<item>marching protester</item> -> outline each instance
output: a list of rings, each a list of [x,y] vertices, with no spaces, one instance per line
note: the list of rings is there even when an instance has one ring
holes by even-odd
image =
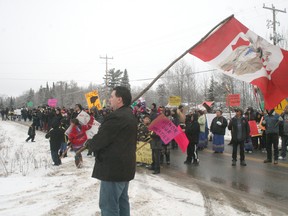
[[[58,166],[61,165],[61,161],[60,157],[58,153],[60,148],[63,141],[63,132],[59,126],[59,124],[55,123],[52,126],[52,127],[49,132],[45,135],[45,138],[50,139],[50,147],[52,159],[53,163],[54,161],[54,166]]]
[[[227,121],[225,117],[222,116],[222,112],[221,110],[217,110],[216,112],[216,116],[212,121],[210,128],[211,131],[213,135],[213,151],[216,153],[223,153],[224,151],[224,137],[226,130],[227,125]]]
[[[266,128],[266,145],[267,155],[267,159],[264,160],[264,163],[272,163],[272,146],[273,144],[274,152],[274,164],[278,164],[278,157],[279,152],[278,148],[279,140],[279,125],[283,120],[284,119],[273,110],[275,109],[270,109],[272,110],[267,111],[267,115],[264,116],[264,119],[262,123]]]
[[[280,125],[280,134],[282,141],[281,150],[281,154],[278,159],[281,160],[285,160],[286,158],[287,147],[288,137],[288,106],[286,106],[284,112],[281,116],[283,120]]]
[[[207,147],[206,130],[206,117],[204,113],[204,111],[200,110],[198,112],[199,115],[198,122],[200,126],[200,130],[198,146],[197,145],[198,149],[198,150],[202,150]]]
[[[84,144],[87,140],[88,139],[87,136],[86,131],[90,129],[92,126],[94,120],[93,116],[90,116],[90,119],[87,125],[81,125],[78,119],[76,118],[71,120],[71,124],[72,128],[71,131],[68,136],[70,142],[72,147],[73,151],[76,152],[82,148]],[[77,167],[80,168],[82,167],[83,161],[82,155],[80,152],[79,154],[75,156],[75,162]]]
[[[246,166],[244,148],[244,143],[249,136],[250,130],[249,125],[247,119],[243,117],[243,111],[240,107],[235,109],[236,114],[231,120],[228,125],[228,129],[231,130],[232,136],[233,151],[232,156],[232,166],[236,166],[237,156],[237,151],[238,145],[240,148],[240,165],[242,166]]]
[[[169,165],[170,165],[170,154],[171,144],[172,142],[167,143],[169,144],[165,144],[162,140],[162,148],[160,156],[160,164],[163,164],[164,160],[165,157],[166,161],[166,164]],[[170,121],[173,121],[173,118],[172,118],[170,109],[165,109],[164,114]]]
[[[162,147],[162,143],[163,143],[160,137],[154,132],[152,132],[151,135],[151,143],[150,141],[152,152],[152,163],[150,168],[148,169],[153,170],[153,174],[159,174],[160,172],[160,159]]]
[[[200,128],[200,126],[198,122],[198,114],[193,114],[191,115],[187,115],[186,120],[186,126],[185,133],[189,141],[189,143],[187,149],[187,157],[185,162],[183,163],[186,164],[191,164],[193,160],[193,164],[198,164],[199,162],[199,160],[197,150],[197,144],[199,140]]]
[[[36,131],[35,124],[34,121],[30,126],[28,130],[28,136],[29,136],[26,140],[27,143],[31,138],[31,142],[36,142],[34,140],[36,135]]]
[[[115,215],[126,216],[130,215],[130,207],[128,194],[129,182],[134,179],[136,168],[136,153],[137,131],[137,120],[133,114],[130,106],[132,98],[130,90],[125,87],[118,86],[113,89],[110,98],[110,104],[114,111],[107,116],[99,129],[98,133],[93,138],[86,143],[89,150],[96,153],[96,160],[92,176],[93,177],[101,180],[99,204],[102,216],[108,216]]]

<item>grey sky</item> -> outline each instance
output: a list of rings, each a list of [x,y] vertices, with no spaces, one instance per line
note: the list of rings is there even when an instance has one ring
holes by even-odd
[[[110,63],[109,68],[127,69],[131,80],[150,78],[155,76],[172,61],[195,43],[220,21],[232,14],[242,23],[262,37],[268,38],[271,31],[266,29],[266,19],[272,19],[272,12],[262,8],[264,3],[270,7],[272,3],[278,8],[288,10],[288,0],[276,0],[272,1],[248,0],[237,1],[227,0],[210,1],[206,0],[197,1],[187,0],[148,0],[144,1],[132,0],[45,0],[0,0],[0,94],[17,96],[29,88],[38,89],[41,84],[45,85],[46,81],[74,80],[85,87],[89,82],[102,83],[105,70],[104,60],[98,58],[106,54],[115,58]],[[282,25],[277,28],[281,31],[288,30],[288,14],[280,13],[276,16]],[[191,56],[184,57],[189,62],[194,63],[196,69],[201,70],[209,69],[208,65]],[[140,83],[132,81],[132,86]]]

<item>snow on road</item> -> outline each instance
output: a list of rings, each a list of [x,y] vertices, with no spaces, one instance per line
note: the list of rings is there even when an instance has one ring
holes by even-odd
[[[52,166],[49,148],[49,141],[44,138],[44,133],[37,132],[35,143],[26,142],[28,127],[14,122],[0,122],[0,215],[23,215],[100,215],[100,210],[98,206],[99,190],[99,181],[91,177],[94,161],[94,157],[88,157],[84,151],[84,167],[80,169],[76,168],[74,162],[74,156],[72,152],[68,152],[68,157],[62,160],[62,165],[58,167]],[[141,216],[156,215],[171,215],[175,216],[196,215],[198,216],[210,214],[205,203],[206,201],[201,192],[189,189],[164,179],[162,175],[154,176],[144,170],[137,172],[135,180],[131,181],[129,191],[131,207],[131,215]],[[223,203],[220,206],[218,202],[208,201],[214,209],[219,209],[218,213],[214,211],[213,215],[222,215],[226,213],[230,215],[251,215],[249,214],[244,214]]]

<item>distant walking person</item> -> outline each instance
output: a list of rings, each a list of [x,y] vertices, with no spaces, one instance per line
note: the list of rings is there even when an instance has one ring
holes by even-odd
[[[31,138],[31,142],[36,142],[34,141],[36,134],[36,130],[35,125],[36,124],[32,123],[28,130],[28,136],[29,136],[26,140],[27,143]]]
[[[274,164],[278,164],[278,156],[279,152],[278,148],[279,140],[279,125],[283,120],[283,118],[274,111],[274,109],[267,111],[268,114],[264,116],[264,119],[262,123],[266,128],[266,141],[267,159],[263,161],[265,162],[263,163],[272,163],[272,146],[273,144],[274,152]]]
[[[236,166],[237,156],[237,149],[239,145],[240,147],[240,165],[242,166],[246,166],[244,151],[244,143],[249,137],[250,132],[250,128],[247,119],[243,117],[243,110],[239,108],[235,109],[236,114],[231,120],[229,123],[228,129],[231,130],[232,136],[233,149],[232,158],[232,166]]]
[[[101,180],[99,204],[102,216],[130,216],[130,207],[128,193],[129,181],[134,179],[136,168],[136,153],[137,131],[137,120],[134,115],[130,106],[132,98],[131,93],[127,88],[119,86],[113,89],[110,98],[111,107],[114,111],[107,116],[101,125],[97,134],[92,139],[87,141],[87,146],[89,150],[96,153],[96,160],[92,176],[97,179]]]
[[[223,153],[224,151],[224,136],[226,131],[225,131],[227,126],[227,122],[226,118],[222,116],[222,112],[221,110],[217,110],[216,112],[216,116],[212,121],[210,128],[211,131],[213,135],[213,151],[216,153]]]

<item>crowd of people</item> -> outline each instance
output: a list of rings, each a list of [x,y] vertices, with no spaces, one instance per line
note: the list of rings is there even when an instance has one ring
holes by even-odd
[[[189,140],[189,144],[187,148],[187,157],[184,164],[199,164],[198,152],[208,147],[208,140],[212,141],[212,150],[216,153],[223,153],[225,148],[224,137],[228,128],[231,132],[232,137],[229,145],[233,145],[232,156],[232,165],[236,166],[238,145],[240,150],[240,165],[246,166],[245,157],[245,152],[250,153],[257,150],[267,153],[266,163],[272,162],[272,145],[274,149],[274,163],[277,164],[279,159],[285,161],[288,137],[288,106],[285,110],[282,115],[276,114],[274,110],[266,111],[256,111],[250,106],[245,112],[240,108],[235,108],[235,115],[230,121],[225,118],[221,110],[215,110],[215,117],[209,126],[208,123],[205,110],[194,110],[185,115],[183,106],[169,108],[162,106],[157,107],[156,103],[151,104],[151,108],[146,107],[146,103],[140,102],[131,109],[138,122],[138,132],[137,141],[150,142],[153,162],[149,167],[156,174],[160,173],[160,167],[165,161],[168,166],[170,163],[170,150],[179,148],[177,144],[173,139],[170,143],[165,144],[158,135],[148,130],[149,124],[161,114],[163,114],[177,126],[180,125]],[[60,165],[63,152],[67,149],[67,143],[74,139],[74,150],[79,150],[87,138],[85,135],[84,127],[80,124],[76,117],[82,110],[86,112],[101,124],[104,121],[105,117],[111,113],[113,109],[107,108],[100,110],[94,107],[90,110],[84,109],[80,104],[76,104],[74,109],[58,108],[54,108],[46,106],[32,109],[25,108],[21,109],[21,117],[13,115],[13,110],[5,109],[1,109],[2,120],[21,120],[31,122],[28,132],[28,137],[25,142],[31,141],[35,142],[36,131],[42,131],[47,133],[46,137],[51,139],[51,154],[55,165]],[[259,134],[252,136],[250,134],[249,121],[256,121],[259,129]],[[77,137],[77,128],[81,128],[82,132],[81,140],[75,140],[72,136]],[[70,125],[73,125],[73,132],[70,137],[64,133]],[[279,139],[279,135],[282,140],[282,150],[280,154],[278,149]],[[54,133],[59,137],[54,139]],[[88,155],[93,154],[89,150]],[[79,160],[82,161],[82,155]]]
[[[187,149],[187,157],[184,163],[198,165],[200,161],[197,153],[208,147],[208,142],[212,140],[212,148],[215,153],[223,153],[225,149],[225,142],[224,138],[227,126],[232,136],[230,143],[233,147],[232,154],[232,166],[236,166],[238,145],[240,150],[240,166],[246,166],[245,157],[245,151],[250,152],[258,149],[267,151],[267,157],[263,162],[278,164],[278,159],[285,160],[286,156],[288,135],[288,105],[282,114],[278,115],[273,109],[262,112],[257,112],[250,106],[245,112],[240,108],[234,108],[235,116],[227,121],[221,110],[216,110],[215,116],[209,126],[205,110],[194,110],[186,114],[183,106],[172,108],[157,106],[154,102],[149,109],[144,102],[140,102],[134,107],[130,106],[131,102],[131,92],[124,87],[117,87],[112,91],[110,99],[111,108],[98,109],[94,107],[89,110],[83,108],[80,104],[76,104],[74,109],[43,107],[32,109],[22,109],[20,118],[7,109],[1,110],[2,120],[22,120],[31,122],[28,132],[29,137],[25,140],[35,142],[36,131],[44,131],[50,143],[51,156],[55,166],[61,165],[61,159],[67,155],[67,151],[71,148],[75,153],[75,163],[78,168],[82,167],[83,160],[81,151],[88,148],[88,155],[94,153],[96,160],[92,176],[100,180],[100,206],[102,215],[108,215],[121,213],[129,215],[130,211],[128,193],[129,181],[134,178],[136,167],[136,142],[141,141],[151,145],[152,163],[147,166],[155,174],[159,174],[161,165],[165,159],[166,164],[170,165],[170,149],[177,149],[177,143],[173,140],[168,144],[163,142],[158,134],[149,130],[149,126],[159,115],[163,115],[184,131],[189,142]],[[86,132],[92,128],[96,119],[101,125],[97,133],[89,140]],[[84,124],[80,122],[79,117],[83,111],[90,119]],[[255,122],[258,126],[257,132],[251,133],[251,121]],[[279,135],[282,139],[282,150],[279,157]],[[272,158],[272,145],[275,150]]]

